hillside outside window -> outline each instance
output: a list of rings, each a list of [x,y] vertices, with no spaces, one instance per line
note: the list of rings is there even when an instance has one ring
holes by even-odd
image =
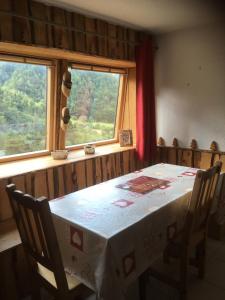
[[[71,117],[69,126],[66,135],[66,146],[74,146],[89,143],[96,143],[103,141],[115,140],[117,137],[117,129],[119,114],[119,105],[121,94],[121,86],[123,83],[123,79],[125,72],[122,70],[114,70],[107,68],[88,66],[73,65],[71,70],[72,80],[72,89],[67,105],[69,108]]]
[[[49,66],[47,65],[41,64],[33,59],[29,60],[30,59],[15,57],[1,57],[0,64],[0,158],[1,158],[46,150],[48,146],[47,128],[48,110],[48,94]]]

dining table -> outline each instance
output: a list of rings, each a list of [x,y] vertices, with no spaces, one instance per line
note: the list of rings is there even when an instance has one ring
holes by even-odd
[[[62,257],[65,271],[78,279],[96,293],[97,299],[110,300],[121,300],[126,299],[126,295],[130,285],[138,279],[162,253],[169,239],[181,229],[184,223],[193,187],[197,169],[182,166],[160,163],[96,185],[89,187],[50,201],[50,207]]]

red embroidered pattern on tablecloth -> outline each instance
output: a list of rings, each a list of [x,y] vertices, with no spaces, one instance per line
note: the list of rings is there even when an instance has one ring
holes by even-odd
[[[165,188],[169,187],[169,185],[170,181],[168,180],[161,179],[145,176],[140,176],[140,177],[127,181],[126,183],[117,185],[116,187],[119,188],[133,192],[143,194],[145,194],[161,187]]]
[[[196,176],[198,170],[193,168],[194,169],[191,168],[189,169],[181,174],[181,175],[186,176]]]
[[[118,206],[122,208],[125,208],[133,204],[134,202],[130,200],[122,199],[112,202],[112,204],[115,204],[113,205]]]
[[[124,276],[126,277],[132,273],[136,269],[135,252],[133,251],[127,255],[123,257],[122,261],[123,269]]]
[[[83,251],[83,241],[84,243],[83,235],[83,231],[79,229],[75,228],[71,226],[70,227],[70,241],[71,245],[80,250],[81,251]]]

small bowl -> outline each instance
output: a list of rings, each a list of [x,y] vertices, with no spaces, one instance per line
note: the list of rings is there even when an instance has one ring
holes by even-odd
[[[67,159],[68,155],[68,151],[66,150],[56,150],[52,152],[51,151],[51,155],[55,161],[56,160]]]
[[[88,144],[84,146],[84,150],[85,154],[94,154],[95,152],[95,147],[93,145],[89,144]]]

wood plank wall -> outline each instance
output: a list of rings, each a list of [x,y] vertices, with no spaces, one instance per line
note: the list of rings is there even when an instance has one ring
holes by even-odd
[[[125,150],[127,151],[118,152],[93,158],[75,162],[55,167],[50,168],[2,179],[0,181],[0,221],[5,220],[12,217],[12,213],[7,195],[5,189],[7,184],[12,182],[16,184],[17,188],[37,197],[41,196],[45,196],[50,200],[55,198],[64,196],[64,195],[105,181],[134,171],[134,170],[142,168],[144,165],[139,162],[136,157],[135,149]]]
[[[92,18],[56,7],[30,0],[5,0],[0,2],[0,41],[5,42],[13,42],[21,44],[25,44],[70,50],[92,55],[96,55],[110,58],[126,60],[134,60],[135,46],[140,43],[146,38],[147,34],[143,32],[138,31],[109,23],[105,21]]]
[[[160,162],[173,164],[186,166],[196,168],[206,169],[212,166],[216,161],[220,160],[223,162],[222,171],[225,172],[225,152],[215,151],[209,150],[205,150],[186,148],[177,147],[163,146],[158,146],[157,149],[156,162]]]

